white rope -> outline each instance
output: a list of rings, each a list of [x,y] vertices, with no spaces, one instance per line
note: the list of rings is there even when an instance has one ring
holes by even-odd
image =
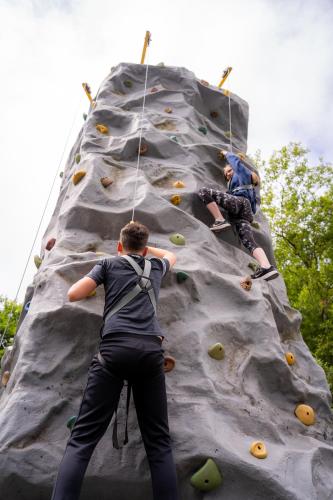
[[[4,331],[0,339],[0,346],[5,347],[4,343],[3,341],[7,332],[14,308],[19,294],[32,253],[45,215],[50,199],[63,159],[68,143],[70,137],[72,133],[82,101],[82,96],[81,96],[77,107],[74,116],[74,118],[67,136],[64,148],[63,149],[51,187],[38,225],[35,235],[21,278],[10,312],[9,313],[8,320]]]
[[[231,105],[230,90],[228,94],[228,98],[229,116],[229,132],[230,146],[230,150],[231,154],[233,152],[232,137],[232,128],[231,111]]]
[[[143,102],[140,119],[140,124],[139,141],[138,152],[137,161],[135,183],[133,199],[133,207],[131,221],[134,221],[135,207],[135,202],[137,189],[138,177],[140,161],[140,152],[142,139],[143,117],[144,119],[145,104],[147,87],[148,73],[148,68],[149,64],[148,62],[149,48],[149,44],[148,47],[148,52],[146,66],[145,78],[144,89]]]

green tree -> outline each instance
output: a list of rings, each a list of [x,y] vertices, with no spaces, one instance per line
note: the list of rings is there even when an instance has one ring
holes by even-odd
[[[255,159],[257,167],[263,172],[262,195],[262,208],[270,222],[277,263],[285,281],[291,305],[301,312],[303,318],[301,328],[302,336],[315,357],[325,370],[331,389],[333,391],[333,170],[332,165],[321,160],[315,165],[309,165],[308,152],[300,143],[291,143],[272,155],[268,162],[262,160],[259,153]]]
[[[5,331],[6,332],[3,341],[4,345],[7,346],[11,345],[16,331],[16,326],[23,306],[3,296],[0,296],[0,340],[2,337]],[[0,360],[3,355],[4,349],[1,344],[0,349]]]

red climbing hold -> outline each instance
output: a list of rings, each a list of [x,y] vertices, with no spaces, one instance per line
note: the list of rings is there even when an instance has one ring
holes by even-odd
[[[157,87],[153,87],[151,90],[151,94],[152,93],[158,92],[159,89]]]
[[[140,155],[144,155],[146,154],[148,150],[148,146],[146,144],[142,144],[141,143],[140,150],[138,148],[137,152],[138,151]]]
[[[56,242],[56,239],[54,238],[50,238],[52,239],[49,239],[47,243],[45,249],[46,247],[46,250],[50,251],[54,246]]]

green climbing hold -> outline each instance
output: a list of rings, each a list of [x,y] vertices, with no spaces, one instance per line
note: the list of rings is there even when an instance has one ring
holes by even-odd
[[[169,239],[170,239],[170,241],[176,245],[185,245],[185,237],[182,235],[178,233],[175,233],[171,235]]]
[[[174,142],[178,143],[178,139],[177,136],[171,136],[170,139]]]
[[[72,430],[76,421],[77,417],[75,416],[71,416],[68,420],[66,424],[67,428],[71,430]]]
[[[254,262],[252,261],[248,263],[248,267],[254,271],[254,272],[258,269],[259,265],[257,262]]]
[[[252,227],[256,229],[260,229],[260,224],[257,222],[256,221],[252,221],[251,224]]]
[[[81,156],[80,154],[76,154],[75,158],[75,162],[78,164],[79,162],[80,164]]]
[[[132,81],[128,80],[124,80],[124,82],[123,82],[125,86],[125,87],[130,88],[131,88],[133,84]]]
[[[34,257],[34,262],[36,266],[37,270],[39,268],[42,263],[42,260],[40,256],[36,255]]]
[[[224,354],[225,354],[223,345],[220,343],[215,343],[215,344],[211,346],[208,350],[208,353],[210,357],[217,360],[221,360],[224,358]]]
[[[213,490],[217,488],[221,485],[222,481],[222,477],[216,463],[210,458],[206,461],[205,465],[192,476],[190,481],[192,486],[200,491],[208,492]]]
[[[202,126],[200,126],[199,128],[198,126],[198,130],[205,135],[207,135],[207,131],[208,132],[206,127]]]
[[[59,177],[62,178],[63,178],[64,173],[62,170],[59,174]]]
[[[177,281],[179,284],[184,282],[188,279],[189,275],[186,272],[180,271],[178,273],[177,271],[176,278],[177,276]]]
[[[83,113],[83,118],[85,122],[87,118],[87,114],[85,113]]]

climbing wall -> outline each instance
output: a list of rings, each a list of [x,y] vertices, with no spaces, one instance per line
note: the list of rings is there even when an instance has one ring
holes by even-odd
[[[151,230],[150,244],[175,251],[178,258],[176,267],[165,279],[160,298],[159,319],[166,333],[165,352],[177,359],[174,370],[166,374],[171,431],[182,499],[270,500],[327,500],[333,498],[333,445],[331,403],[328,386],[322,369],[316,364],[300,334],[300,314],[290,307],[282,277],[270,282],[254,282],[250,290],[241,287],[240,280],[251,272],[249,266],[253,261],[231,230],[216,237],[209,229],[210,215],[196,195],[200,187],[221,185],[223,164],[218,155],[220,149],[233,147],[234,152],[246,155],[248,106],[240,97],[209,85],[184,68],[149,66],[144,117],[141,121],[146,66],[122,63],[112,70],[100,87],[95,106],[91,107],[67,162],[56,207],[44,237],[36,275],[26,294],[25,307],[13,348],[7,351],[2,364],[4,378],[0,401],[0,498],[8,500],[48,500],[69,433],[66,422],[77,413],[92,356],[97,351],[104,295],[100,286],[96,295],[77,303],[67,303],[66,293],[71,284],[88,272],[101,259],[114,255],[119,231],[130,219],[135,205],[135,219],[147,225]],[[133,406],[129,422],[130,444],[119,450],[112,449],[111,428],[106,432],[90,463],[81,498],[146,500],[151,498],[150,477]],[[256,216],[255,237],[273,260],[270,233],[260,210]],[[140,168],[136,177],[137,154],[141,124],[142,130]],[[125,404],[122,398],[119,419],[123,421]],[[137,189],[135,202],[133,198],[136,179]]]

